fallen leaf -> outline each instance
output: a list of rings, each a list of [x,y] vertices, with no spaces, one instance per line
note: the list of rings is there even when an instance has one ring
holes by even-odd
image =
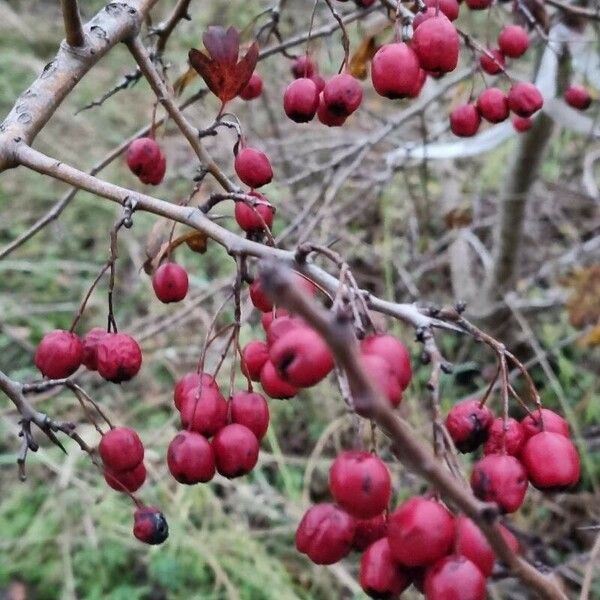
[[[173,85],[174,91],[177,96],[180,96],[189,84],[190,85],[198,76],[197,71],[191,67],[189,67],[186,72],[176,79]]]
[[[363,39],[350,59],[349,66],[349,71],[351,75],[362,80],[366,78],[368,74],[368,66],[371,60],[378,49],[376,43],[374,34]]]
[[[589,325],[594,325],[600,322],[600,264],[578,269],[572,273],[563,282],[566,286],[571,288],[572,292],[567,301],[567,309],[571,325],[576,328],[581,329]]]

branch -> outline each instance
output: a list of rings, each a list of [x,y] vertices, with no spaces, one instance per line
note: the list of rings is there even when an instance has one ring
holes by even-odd
[[[188,10],[191,0],[178,0],[177,4],[174,8],[173,11],[166,21],[153,31],[158,37],[158,41],[156,47],[156,51],[159,56],[163,54],[170,36],[181,20],[190,20],[190,15],[188,14]]]
[[[550,600],[568,600],[553,582],[520,557],[516,555],[506,543],[497,524],[498,510],[496,505],[482,502],[476,498],[434,458],[429,449],[414,433],[410,425],[397,415],[366,374],[360,362],[357,342],[347,317],[327,311],[295,285],[291,272],[279,263],[271,262],[263,265],[261,271],[261,284],[272,298],[276,297],[279,304],[300,316],[323,336],[330,347],[337,363],[346,373],[354,401],[355,409],[360,416],[374,421],[392,442],[392,451],[399,461],[417,473],[435,487],[447,502],[459,509],[476,522],[483,532],[497,556],[503,561],[528,589],[537,592],[538,596]]]
[[[569,14],[587,19],[600,21],[600,5],[597,5],[596,9],[591,9],[580,6],[573,5],[563,1],[564,0],[546,0],[546,4],[559,9]]]
[[[77,0],[61,0],[62,11],[66,34],[66,41],[69,46],[74,47],[79,47],[84,45],[84,35]]]

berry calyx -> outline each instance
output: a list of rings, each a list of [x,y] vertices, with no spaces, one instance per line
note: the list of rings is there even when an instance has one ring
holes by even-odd
[[[250,147],[245,147],[238,151],[234,161],[234,168],[236,173],[241,181],[253,189],[261,187],[271,182],[273,175],[271,164],[266,154],[260,150]]]
[[[200,434],[190,431],[182,431],[177,434],[170,443],[167,452],[167,462],[170,473],[179,483],[190,485],[211,480],[215,473],[215,459],[211,444]]]
[[[360,570],[360,584],[365,593],[372,598],[397,598],[411,583],[411,576],[395,562],[392,556],[387,538],[382,538],[370,545],[361,557]]]
[[[152,545],[157,545],[163,543],[168,537],[169,531],[167,521],[163,514],[158,508],[152,507],[143,507],[136,510],[134,514],[134,524],[133,533],[136,538],[145,543]]]
[[[125,471],[114,471],[106,467],[104,469],[104,477],[107,484],[113,489],[118,492],[125,493],[133,493],[139,489],[145,482],[147,474],[145,466],[142,462],[132,469]]]
[[[571,85],[564,91],[564,99],[568,105],[579,110],[586,110],[591,105],[592,99],[588,90],[584,87],[580,85]]]
[[[412,370],[410,354],[406,346],[399,340],[393,336],[388,334],[376,334],[365,337],[361,342],[360,347],[363,354],[379,356],[389,363],[403,392],[408,386],[412,377]]]
[[[492,87],[485,90],[480,94],[477,100],[477,108],[481,116],[490,123],[498,123],[507,119],[509,115],[509,110],[508,99],[502,90]]]
[[[313,563],[323,565],[334,564],[343,558],[350,552],[355,529],[355,520],[344,511],[332,504],[322,503],[311,507],[304,515],[296,531],[295,541],[297,550],[310,558]]]
[[[472,452],[487,440],[490,428],[494,419],[493,413],[486,405],[480,406],[480,401],[476,399],[468,399],[454,405],[449,412],[445,421],[445,425],[457,449],[463,453]]]
[[[142,353],[140,348],[136,341],[129,335],[121,333],[108,333],[100,339],[97,345],[97,361],[98,373],[105,379],[115,383],[119,383],[130,380],[138,373],[142,363]]]
[[[154,139],[149,137],[143,137],[135,140],[129,145],[126,156],[126,160],[130,169],[143,183],[148,184],[157,185],[162,182],[166,171],[166,159],[160,147]]]
[[[562,417],[550,409],[542,408],[541,410],[537,410],[526,416],[521,422],[524,434],[527,439],[543,431],[558,433],[566,437],[570,437],[570,428],[568,422]]]
[[[390,516],[388,522],[388,538],[393,558],[403,565],[413,567],[424,566],[434,562],[446,555],[450,551],[454,539],[455,529],[453,517],[443,505],[436,501],[422,497],[415,497],[406,501],[394,512]]]
[[[153,289],[158,299],[164,303],[169,303],[178,302],[184,299],[187,294],[189,285],[187,271],[181,266],[172,262],[168,262],[160,265],[153,275],[152,280]]]
[[[525,442],[525,434],[519,422],[512,418],[508,418],[505,423],[503,418],[496,418],[493,422],[489,430],[489,435],[484,447],[484,454],[501,454],[505,452],[510,455],[515,456],[519,455]]]
[[[305,123],[311,121],[314,117],[317,111],[319,104],[319,91],[316,84],[312,79],[304,77],[294,80],[287,88],[284,94],[284,110],[287,116],[296,123]]]
[[[480,57],[480,66],[487,74],[494,75],[500,73],[504,69],[505,61],[503,53],[498,49],[488,49],[487,53],[483,53]]]
[[[527,473],[521,462],[511,455],[489,454],[475,464],[471,477],[471,486],[474,494],[482,500],[496,503],[503,512],[511,513],[516,511],[523,504],[528,484]]]
[[[529,82],[519,82],[512,86],[508,94],[508,103],[510,110],[520,117],[529,117],[542,108],[543,104],[543,98],[538,88],[533,84]]]
[[[279,374],[271,361],[267,360],[263,366],[260,375],[260,383],[265,393],[270,397],[276,399],[290,399],[298,393],[298,388],[284,380]]]
[[[212,443],[217,471],[222,475],[230,479],[245,475],[251,471],[257,463],[259,451],[259,443],[253,432],[243,425],[234,423],[226,426],[215,435]]]
[[[246,392],[240,391],[233,395],[230,401],[230,410],[231,422],[243,425],[251,431],[259,441],[263,438],[268,428],[270,417],[268,405],[264,397],[256,392]]]
[[[523,55],[527,50],[529,46],[529,38],[525,29],[518,25],[508,25],[502,29],[498,37],[498,44],[501,51],[504,55],[513,58],[517,58]]]
[[[144,447],[142,442],[137,433],[132,429],[125,427],[117,427],[110,430],[102,436],[98,449],[101,458],[105,467],[112,471],[119,472],[132,470],[142,462],[144,457]]]
[[[475,105],[471,103],[455,107],[450,114],[450,126],[453,133],[460,137],[470,137],[476,134],[481,123],[481,117]]]
[[[580,460],[578,451],[570,439],[558,433],[544,431],[533,436],[528,440],[523,449],[521,458],[531,482],[536,488],[551,491],[563,491],[576,485],[580,477]]]
[[[359,519],[369,519],[381,514],[388,506],[392,491],[390,472],[384,462],[376,455],[368,452],[356,451],[347,451],[339,455],[332,464],[329,474],[329,484],[331,492],[337,503],[352,516]]]
[[[42,374],[42,375],[51,379],[59,379],[69,377],[81,366],[84,355],[84,346],[80,338],[75,334],[71,332],[63,330],[54,330],[44,336],[36,349],[34,360],[36,366]]]
[[[97,371],[97,347],[98,343],[103,337],[107,333],[106,329],[100,328],[98,327],[91,330],[83,337],[83,356],[82,363],[89,371]]]
[[[412,42],[412,46],[418,57],[421,66],[424,70],[440,74],[452,71],[457,67],[459,50],[459,37],[455,28],[445,15],[439,14],[422,22],[415,30]]]
[[[239,97],[246,101],[250,101],[260,96],[262,92],[263,88],[263,82],[262,78],[257,72],[253,73],[245,87],[244,87],[239,94]]]
[[[486,600],[486,584],[485,577],[473,562],[460,555],[451,555],[442,559],[427,570],[424,582],[424,589],[427,600]]]
[[[415,85],[419,80],[421,70],[418,58],[414,51],[406,43],[390,43],[382,46],[373,57],[371,67],[371,77],[374,88],[379,95],[392,99],[403,98],[410,96],[414,93]]]
[[[258,192],[252,191],[248,194],[258,199],[251,205],[243,201],[236,201],[235,205],[234,214],[236,221],[241,229],[249,233],[254,233],[272,227],[275,211],[273,207],[267,200],[265,196]]]
[[[327,81],[322,93],[323,95],[323,101],[330,113],[339,117],[347,117],[357,110],[361,103],[363,95],[362,88],[359,81],[349,74],[339,74]]]
[[[243,373],[248,376],[251,380],[256,382],[260,381],[260,374],[264,365],[268,360],[268,346],[263,342],[255,340],[248,343],[242,350],[242,357],[241,368]]]
[[[185,394],[180,410],[182,427],[206,436],[210,437],[227,425],[227,402],[216,386],[203,386],[200,388],[193,388]]]

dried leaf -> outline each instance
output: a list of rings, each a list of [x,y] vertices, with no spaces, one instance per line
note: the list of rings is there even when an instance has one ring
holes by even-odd
[[[585,348],[587,347],[598,346],[600,345],[600,322],[595,326],[588,332],[582,337],[578,341],[578,345]]]
[[[456,206],[444,214],[444,218],[447,228],[452,229],[469,226],[472,222],[472,206]]]
[[[576,328],[581,329],[591,324],[594,325],[600,322],[600,263],[586,268],[582,268],[575,271],[563,283],[573,290],[567,301],[567,309],[571,325]]]
[[[173,85],[174,91],[177,96],[180,96],[187,87],[189,85],[199,76],[196,70],[191,67],[189,67],[186,72],[176,79]]]
[[[151,233],[146,249],[147,259],[143,266],[145,272],[150,275],[155,271],[164,259],[166,255],[174,251],[176,248],[185,243],[191,250],[197,253],[203,254],[207,250],[208,237],[202,232],[190,229],[176,238],[169,241],[168,237],[170,234],[172,224],[167,221],[156,223]],[[168,231],[163,225],[169,225]]]
[[[240,41],[239,33],[233,26],[228,29],[218,26],[210,26],[203,36],[203,41],[208,55],[196,49],[191,49],[188,55],[191,66],[201,75],[209,89],[224,103],[236,97],[249,81],[258,60],[258,45],[254,41],[243,57],[238,61]]]
[[[368,66],[370,62],[377,50],[377,47],[374,34],[363,39],[352,56],[349,63],[349,71],[351,75],[362,80],[366,78],[368,74]]]

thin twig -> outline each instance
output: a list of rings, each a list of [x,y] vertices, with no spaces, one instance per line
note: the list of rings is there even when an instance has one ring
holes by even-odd
[[[77,0],[61,0],[61,3],[65,28],[67,45],[68,44],[73,47],[78,47],[83,46],[85,41],[81,19]]]

